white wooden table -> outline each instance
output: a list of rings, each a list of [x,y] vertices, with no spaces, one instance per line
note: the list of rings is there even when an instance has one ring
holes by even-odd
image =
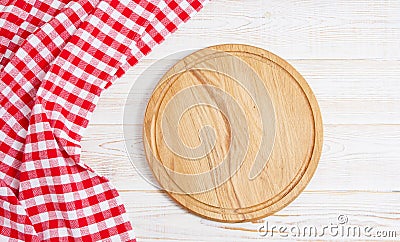
[[[136,232],[139,241],[245,241],[268,240],[257,231],[267,220],[270,225],[295,226],[322,226],[337,222],[338,215],[345,215],[349,220],[347,224],[373,227],[375,231],[397,231],[398,241],[400,237],[400,0],[374,0],[340,1],[316,0],[214,0],[197,15],[105,92],[101,98],[82,143],[83,161],[101,174],[109,178],[120,192]],[[123,125],[130,125],[134,131],[126,137],[135,143],[133,162],[146,162],[141,142],[143,110],[157,80],[176,60],[170,59],[170,64],[154,71],[154,76],[148,85],[135,87],[135,103],[128,110],[139,110],[131,123],[123,123],[124,105],[131,87],[144,70],[157,60],[179,51],[197,49],[221,43],[243,43],[262,47],[288,60],[306,79],[314,91],[320,105],[323,117],[325,138],[323,152],[316,174],[307,188],[293,203],[275,215],[253,223],[227,224],[209,221],[189,213],[176,204],[163,192],[152,186],[141,177],[132,166],[124,145]],[[334,237],[325,236],[317,239],[331,239]]]

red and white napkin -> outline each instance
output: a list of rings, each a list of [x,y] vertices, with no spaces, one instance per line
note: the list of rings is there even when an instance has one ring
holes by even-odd
[[[0,240],[27,241],[53,240],[58,241],[96,241],[100,240],[135,241],[131,225],[116,190],[106,178],[97,174],[80,161],[81,138],[101,93],[162,41],[180,25],[200,10],[208,0],[40,0],[0,0],[0,223]]]

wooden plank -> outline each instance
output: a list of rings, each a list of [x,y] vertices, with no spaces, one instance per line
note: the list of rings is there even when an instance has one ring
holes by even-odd
[[[316,190],[335,190],[352,191],[356,190],[369,191],[400,191],[400,184],[398,180],[398,169],[400,157],[399,149],[400,145],[400,125],[324,125],[324,144],[322,156],[316,172],[307,189]],[[122,125],[90,125],[82,141],[82,160],[96,171],[110,179],[117,189],[124,190],[153,190],[157,189],[144,180],[136,171],[131,162],[142,169],[142,174],[145,178],[155,181],[147,165],[142,144],[142,125],[136,125],[128,126],[129,133],[126,135],[132,150],[131,161],[126,152]]]
[[[338,223],[338,215],[345,215],[348,219],[347,226],[368,226],[373,228],[372,232],[383,231],[396,231],[400,238],[400,230],[398,226],[400,219],[400,214],[393,211],[400,211],[400,193],[348,191],[334,191],[305,191],[289,206],[272,216],[253,222],[234,224],[226,224],[209,221],[189,213],[177,205],[164,193],[156,191],[140,191],[120,192],[121,197],[125,204],[139,241],[227,241],[231,242],[264,241],[272,239],[283,239],[278,234],[273,237],[261,237],[258,229],[268,221],[269,226],[279,226],[304,228],[313,226],[321,232],[324,226]],[[288,237],[292,240],[310,240],[314,237]],[[314,238],[320,240],[331,240],[336,238],[327,236]],[[385,238],[389,240],[396,240],[396,238]],[[342,236],[335,239],[343,239]]]
[[[326,99],[318,99],[318,101],[322,115],[324,124],[381,124],[385,125],[400,124],[400,100],[384,100],[362,99],[358,99],[344,99],[340,100]],[[127,101],[123,99],[109,98],[105,97],[101,99],[98,106],[93,115],[93,119],[91,121],[91,125],[104,124],[109,124],[120,125],[124,123],[124,112],[129,112],[129,117],[125,123],[126,124],[140,124],[143,122],[144,112],[148,100],[147,95],[137,95],[133,101],[129,105],[125,105]]]
[[[319,102],[325,124],[400,124],[400,119],[400,86],[399,82],[400,70],[400,61],[350,60],[292,60],[291,62],[306,79],[313,90]],[[155,60],[147,60],[132,68],[123,78],[119,80],[104,93],[95,112],[91,121],[92,124],[123,124],[123,110],[131,112],[130,124],[140,124],[143,120],[145,107],[153,89],[163,75],[177,60],[167,60],[148,69]],[[129,99],[128,105],[125,106],[130,90],[133,98]],[[147,69],[149,74],[141,74]]]
[[[400,61],[357,60],[288,60],[305,78],[314,91],[318,98],[325,99],[347,99],[354,98],[377,99],[382,99],[386,100],[399,98],[400,87],[399,83],[400,69]],[[149,95],[159,81],[169,68],[179,60],[175,59],[153,60],[144,60],[134,67],[129,70],[123,77],[115,82],[102,96],[109,98],[126,98],[131,88],[135,95],[144,94]]]
[[[217,44],[226,43],[241,43],[254,45],[268,49],[286,59],[393,59],[398,60],[400,56],[400,14],[400,2],[395,0],[379,1],[360,0],[356,1],[339,0],[334,2],[327,0],[311,0],[307,1],[297,0],[272,1],[262,0],[248,0],[244,1],[232,0],[220,0],[209,3],[205,8],[154,51],[148,58],[158,59],[170,54],[189,49],[198,49]]]

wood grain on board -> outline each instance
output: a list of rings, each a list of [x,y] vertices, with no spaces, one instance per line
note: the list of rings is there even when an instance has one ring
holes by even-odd
[[[289,0],[281,1],[253,0],[218,0],[212,2],[118,81],[103,94],[82,142],[82,160],[98,172],[109,178],[119,191],[132,221],[139,241],[266,241],[256,231],[265,220],[277,225],[323,226],[336,221],[338,215],[343,214],[349,216],[349,225],[368,225],[380,230],[400,230],[400,185],[398,175],[400,168],[400,78],[400,2],[395,0],[381,1],[366,0],[350,1]],[[241,43],[255,45],[275,53],[289,61],[306,79],[317,97],[324,122],[324,145],[320,163],[311,182],[300,196],[286,208],[258,223],[227,224],[209,221],[191,214],[174,203],[167,195],[148,183],[133,168],[124,145],[123,124],[124,106],[130,89],[147,68],[160,59],[183,50],[196,50],[221,43]],[[154,70],[148,84],[134,87],[134,105],[127,107],[135,114],[130,125],[134,131],[130,139],[136,144],[132,163],[146,163],[141,137],[144,109],[154,87],[162,76],[179,58],[174,58],[164,67]],[[147,170],[145,176],[151,177],[151,171]],[[391,242],[397,238],[382,238]],[[307,240],[311,238],[296,238]]]
[[[181,60],[165,74],[155,89],[147,106],[144,122],[144,142],[147,160],[157,180],[173,199],[192,212],[209,219],[226,222],[245,222],[265,217],[283,208],[296,198],[310,181],[318,163],[321,154],[323,133],[321,116],[317,101],[306,81],[294,68],[281,58],[265,50],[251,46],[230,44],[210,47],[194,53]]]

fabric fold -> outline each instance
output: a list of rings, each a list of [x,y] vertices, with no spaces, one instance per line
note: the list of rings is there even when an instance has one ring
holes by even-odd
[[[55,16],[64,8],[66,4],[72,2],[65,0],[46,0],[42,1],[22,0],[12,0],[10,1],[3,1],[0,5],[0,69],[2,69],[9,61],[15,53],[16,49],[20,47],[21,43],[31,34],[36,31],[36,30]]]
[[[0,92],[1,114],[0,191],[0,203],[5,204],[0,209],[0,227],[4,236],[24,241],[28,237],[33,240],[70,240],[91,241],[106,240],[131,241],[135,240],[131,225],[125,209],[119,198],[118,193],[106,178],[97,174],[80,161],[81,138],[103,90],[108,88],[111,84],[183,23],[202,8],[207,0],[117,0],[89,1],[85,0],[67,4],[51,19],[44,23],[16,48],[14,55],[3,56],[5,66],[0,74],[1,80]]]
[[[83,21],[94,9],[96,2],[81,1],[75,2],[70,2],[67,7],[39,29],[26,38],[21,44],[21,48],[16,49],[15,54],[3,69],[0,75],[0,111],[1,117],[0,122],[2,139],[0,155],[0,178],[13,189],[17,194],[18,182],[18,171],[22,157],[23,147],[29,122],[29,119],[36,95],[43,78],[50,67],[50,63],[57,57],[66,44],[69,39],[75,32]]]

